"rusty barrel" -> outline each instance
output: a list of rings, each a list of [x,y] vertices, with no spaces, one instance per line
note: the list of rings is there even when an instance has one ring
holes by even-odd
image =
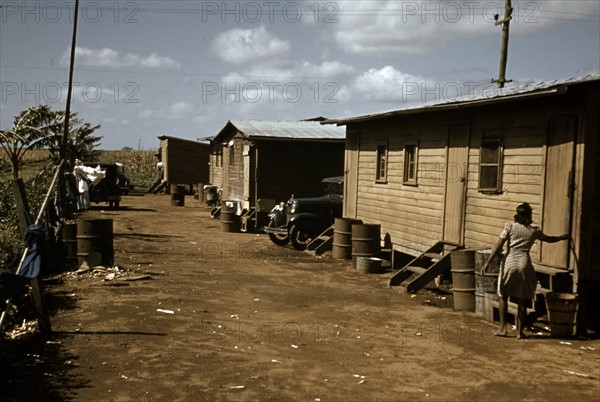
[[[114,262],[113,231],[113,219],[77,219],[77,257],[79,266],[86,260],[90,267],[100,265],[112,267]]]
[[[486,293],[497,292],[497,285],[498,275],[500,271],[500,267],[502,262],[503,254],[496,255],[492,260],[485,274],[481,275],[481,269],[491,254],[492,249],[484,249],[475,251],[475,286],[476,308],[475,312],[479,315],[485,316],[489,309],[487,305],[491,297],[491,296],[486,297]]]
[[[576,322],[576,316],[578,308],[578,296],[574,294],[554,292],[550,292],[545,295],[548,318],[550,326],[551,336],[557,338],[567,338],[573,336]]]
[[[225,232],[240,232],[241,228],[241,216],[237,215],[238,209],[238,201],[225,201],[222,205],[220,215],[222,231]]]
[[[67,221],[62,228],[62,240],[64,249],[65,263],[68,268],[72,268],[78,266],[77,245],[77,225],[76,221]]]
[[[489,257],[491,253],[492,249],[483,249],[475,251],[475,270],[479,272]],[[504,255],[498,254],[493,258],[487,271],[488,273],[493,274],[498,274],[500,270],[500,266],[503,256]]]
[[[353,268],[357,269],[357,257],[379,257],[380,255],[381,242],[380,237],[381,229],[381,225],[377,224],[355,224],[351,226],[352,238],[352,254]]]
[[[334,227],[334,232],[332,252],[332,257],[336,259],[349,260],[352,258],[352,225],[357,224],[362,224],[362,221],[354,218],[335,218]]]
[[[184,206],[185,204],[185,186],[173,184],[172,183],[170,187],[171,199],[171,205],[174,206]]]
[[[475,311],[476,307],[475,288],[475,250],[454,250],[450,254],[454,297],[454,308],[457,310]]]

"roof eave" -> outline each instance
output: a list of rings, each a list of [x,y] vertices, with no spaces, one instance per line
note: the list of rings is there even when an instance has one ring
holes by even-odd
[[[567,84],[554,87],[533,92],[500,96],[486,99],[459,101],[451,103],[437,104],[418,108],[397,110],[381,113],[360,116],[343,119],[331,119],[321,122],[321,124],[334,124],[340,126],[368,121],[384,119],[392,117],[408,115],[413,115],[438,111],[454,110],[460,108],[481,106],[482,105],[502,103],[525,98],[533,98],[565,93],[567,90]]]

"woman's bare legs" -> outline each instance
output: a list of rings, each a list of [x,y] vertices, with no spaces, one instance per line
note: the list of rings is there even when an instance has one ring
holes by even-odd
[[[494,335],[499,336],[507,336],[506,321],[506,317],[508,313],[508,296],[501,296],[499,300],[499,312],[500,328],[494,331]]]
[[[526,299],[517,299],[518,308],[517,309],[517,318],[516,322],[517,328],[517,338],[522,339],[528,337],[524,334],[526,315]]]

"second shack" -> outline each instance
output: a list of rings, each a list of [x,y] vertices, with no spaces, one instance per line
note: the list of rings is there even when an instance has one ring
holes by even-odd
[[[297,197],[320,196],[323,191],[321,181],[325,177],[342,176],[344,169],[345,127],[323,126],[319,121],[278,121],[230,120],[211,140],[210,183],[222,187],[222,200],[232,200],[241,202],[242,208],[250,212],[255,227],[260,227],[262,218],[277,202],[285,201],[293,195]]]

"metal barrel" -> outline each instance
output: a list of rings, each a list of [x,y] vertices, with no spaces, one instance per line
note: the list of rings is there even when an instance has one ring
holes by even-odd
[[[354,218],[335,218],[334,227],[334,232],[332,252],[332,257],[336,259],[349,260],[352,258],[352,226],[355,224],[362,224],[362,221]]]
[[[77,223],[74,221],[68,221],[63,225],[62,230],[62,239],[64,251],[65,259],[65,263],[67,268],[71,268],[76,267],[78,263],[77,250]]]
[[[557,338],[567,338],[573,336],[575,327],[579,300],[577,295],[566,293],[550,292],[545,295],[548,318],[550,326],[551,336]]]
[[[475,286],[475,250],[457,250],[450,253],[454,298],[454,309],[461,310],[475,311],[476,307]]]
[[[381,229],[381,225],[377,224],[355,224],[351,226],[352,236],[352,253],[353,267],[357,269],[357,257],[380,257],[381,242],[380,237]]]
[[[112,267],[114,263],[113,230],[113,219],[77,219],[77,254],[78,264],[80,265],[85,261],[91,266],[102,265]]]
[[[361,273],[380,273],[383,260],[379,258],[371,257],[357,257],[357,271]]]
[[[484,249],[475,251],[475,267],[476,271],[480,271],[483,266],[489,257],[491,253],[492,249]],[[491,274],[493,273],[496,274],[500,272],[500,266],[503,256],[499,254],[495,256],[491,262],[487,272]]]
[[[197,192],[195,196],[195,199],[201,201],[201,202],[205,202],[205,194],[204,185],[203,183],[199,183],[197,187]]]
[[[241,232],[241,216],[237,215],[237,211],[238,201],[225,201],[221,207],[221,211],[220,215],[222,231],[225,232]]]
[[[185,187],[180,185],[173,184],[172,183],[170,187],[171,199],[171,205],[174,206],[184,206],[185,204]]]
[[[481,316],[485,316],[487,307],[486,308],[487,301],[486,297],[486,293],[492,293],[496,292],[497,288],[498,273],[487,273],[483,275],[476,269],[475,272],[475,288],[476,306],[475,313]]]

